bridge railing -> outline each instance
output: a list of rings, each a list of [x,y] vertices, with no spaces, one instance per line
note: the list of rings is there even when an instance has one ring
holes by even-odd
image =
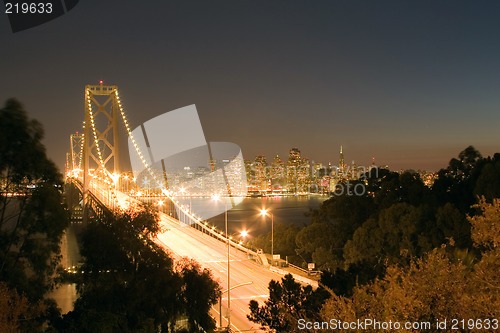
[[[181,214],[182,212],[184,222],[170,216],[170,218],[180,224],[187,224],[205,233],[226,244],[229,242],[229,245],[233,248],[252,256],[258,257],[258,253],[238,242],[236,242],[217,231],[200,219],[195,216],[188,210],[177,204],[177,208]],[[107,184],[104,182],[96,178],[92,178],[89,183],[89,191],[96,199],[107,207],[112,210],[116,209],[120,204],[116,202],[118,197],[126,197],[126,201],[130,203],[141,200],[136,197],[135,198],[116,190],[112,194]],[[83,177],[75,177],[71,180],[79,187],[80,191],[83,191]]]
[[[225,235],[218,232],[211,227],[204,223],[204,221],[196,217],[189,211],[180,206],[177,207],[183,215],[189,219],[190,223],[188,223],[191,227],[195,226],[201,229],[202,231],[226,244],[229,242],[230,246],[243,252],[247,254],[247,255],[251,255],[257,257],[258,253],[251,249],[239,243],[234,241],[230,238]],[[180,223],[184,223],[179,220],[176,220]]]
[[[106,212],[111,213],[114,209],[114,205],[110,205],[109,200],[105,200],[105,197],[97,191],[90,191],[87,193],[88,197],[88,202],[92,209],[98,214],[97,210],[100,210],[102,212]],[[80,178],[74,177],[67,177],[66,182],[74,184],[78,189],[83,194],[83,183]]]
[[[260,255],[255,251],[227,237],[208,225],[205,221],[195,216],[181,205],[176,205],[178,210],[178,215],[182,214],[182,221],[167,214],[166,215],[170,220],[180,225],[184,224],[196,228],[196,230],[203,232],[226,244],[250,256],[251,254],[257,261]],[[119,191],[113,190],[113,196],[108,185],[104,182],[94,179],[89,183],[89,195],[91,200],[100,205],[104,205],[107,209],[112,211],[117,207],[123,205],[123,201],[128,201],[129,205],[135,202],[143,202],[136,197],[133,197]],[[311,285],[317,288],[318,282],[302,275],[309,275],[311,272],[295,265],[289,264],[293,268],[302,273],[301,275],[295,273],[291,273],[297,280]],[[83,182],[79,178],[74,178],[70,180],[78,187],[80,191],[83,191]],[[282,275],[290,273],[277,267],[270,266],[271,270]],[[185,223],[187,219],[189,222]],[[267,264],[263,262],[264,266]],[[122,202],[117,202],[117,200]]]

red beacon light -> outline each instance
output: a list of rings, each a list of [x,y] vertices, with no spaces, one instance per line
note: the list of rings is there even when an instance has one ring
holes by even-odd
[[[99,83],[101,85],[103,85],[103,80],[100,80]]]

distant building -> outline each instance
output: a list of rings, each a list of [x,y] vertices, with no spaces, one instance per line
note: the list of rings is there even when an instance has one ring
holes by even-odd
[[[271,187],[272,185],[273,190],[282,190],[285,182],[285,166],[283,162],[280,157],[276,155],[273,160],[270,171]]]
[[[253,165],[252,166],[252,167],[254,171],[254,183],[260,191],[267,191],[268,183],[267,161],[265,156],[261,155],[260,155],[255,158]]]
[[[306,158],[302,156],[301,151],[296,147],[290,148],[288,157],[285,162],[276,154],[269,165],[265,156],[261,155],[256,156],[253,162],[245,160],[245,165],[247,173],[248,185],[249,192],[285,193],[326,193],[335,191],[337,184],[348,181],[361,180],[373,169],[377,170],[381,167],[376,166],[374,158],[370,167],[359,166],[353,161],[347,165],[345,158],[342,144],[338,156],[338,165],[333,165],[329,162],[327,166],[321,163],[310,161]]]
[[[300,150],[297,148],[292,148],[289,152],[288,160],[286,166],[286,188],[291,192],[296,193],[298,190],[298,180],[297,173],[300,166],[301,158]]]
[[[289,153],[289,157],[286,166],[286,187],[289,192],[297,193],[302,192],[307,192],[310,184],[310,167],[308,158],[303,158],[299,149],[297,148],[292,148]]]

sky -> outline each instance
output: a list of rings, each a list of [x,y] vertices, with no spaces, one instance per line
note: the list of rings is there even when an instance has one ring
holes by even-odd
[[[471,144],[486,157],[500,151],[500,1],[398,1],[229,0],[175,1],[82,0],[75,8],[55,20],[28,30],[12,34],[7,16],[0,12],[0,103],[13,96],[23,103],[30,116],[43,123],[46,133],[44,141],[49,156],[62,168],[69,145],[69,134],[81,130],[84,114],[84,88],[86,84],[116,84],[132,127],[170,110],[193,104],[197,107],[207,141],[226,141],[238,144],[247,160],[263,153],[270,161],[276,153],[286,160],[290,147],[298,147],[304,156],[317,162],[338,164],[339,148],[343,146],[345,160],[368,166],[374,157],[377,163],[395,169],[423,169],[434,171],[447,166],[448,161]]]

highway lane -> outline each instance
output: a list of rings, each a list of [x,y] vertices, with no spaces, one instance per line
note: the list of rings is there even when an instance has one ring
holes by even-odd
[[[262,332],[258,325],[248,320],[246,316],[249,312],[248,304],[251,299],[262,301],[268,298],[268,284],[273,279],[278,281],[282,277],[248,258],[246,253],[230,247],[230,271],[231,287],[242,284],[246,284],[231,290],[231,326],[234,332]],[[161,214],[161,222],[166,231],[158,235],[158,242],[177,256],[192,258],[199,262],[202,266],[211,270],[214,277],[220,284],[223,290],[228,289],[227,278],[227,244],[188,226],[181,226],[178,221],[165,214]],[[223,326],[227,326],[227,292],[222,299]],[[215,315],[219,316],[219,304],[214,309]],[[219,326],[219,317],[216,320]]]
[[[196,260],[203,267],[211,270],[215,280],[221,285],[222,290],[228,290],[227,271],[227,244],[195,229],[182,224],[177,220],[164,213],[160,213],[161,224],[165,231],[158,235],[158,244],[162,246],[177,257],[187,257]],[[246,316],[249,312],[249,302],[253,299],[261,302],[268,298],[268,285],[271,280],[280,280],[282,276],[268,269],[248,258],[246,253],[231,247],[230,252],[230,286],[233,287],[242,284],[247,284],[231,290],[231,327],[234,332],[264,332],[259,329],[259,325],[248,320]],[[108,204],[113,203],[112,195],[96,182],[93,186],[93,192],[98,194],[99,198]],[[228,302],[228,296],[226,292],[222,298],[222,311],[223,315],[222,326],[227,326]],[[137,200],[119,191],[114,192],[121,204]],[[212,312],[219,326],[219,307],[217,303]]]

